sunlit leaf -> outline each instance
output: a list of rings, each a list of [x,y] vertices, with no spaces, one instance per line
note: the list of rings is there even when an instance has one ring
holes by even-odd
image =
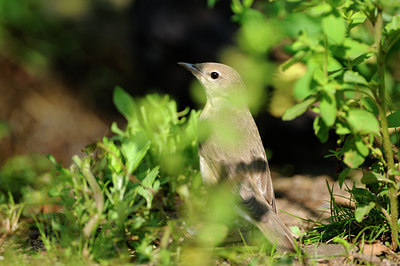
[[[336,134],[341,135],[345,135],[351,133],[351,130],[346,126],[341,123],[336,123],[335,126],[335,130]]]
[[[308,69],[308,70],[305,75],[304,75],[299,79],[298,79],[294,88],[294,97],[297,99],[301,100],[309,96],[312,92],[311,83],[313,75],[313,69]]]
[[[344,82],[360,84],[367,85],[368,83],[365,78],[358,73],[353,71],[349,70],[344,73],[343,82],[344,80]]]
[[[239,14],[243,11],[243,7],[240,1],[238,0],[232,0],[231,5],[232,12],[235,14]]]
[[[376,204],[373,202],[369,202],[369,204],[365,204],[357,207],[355,211],[355,218],[357,222],[361,222],[364,218],[365,216],[369,214],[370,211],[374,208]]]
[[[358,25],[364,23],[367,17],[363,12],[355,12],[351,17],[351,21],[349,27],[350,29],[353,28]]]
[[[351,168],[356,168],[358,167],[364,162],[365,158],[365,157],[360,154],[356,149],[348,149],[344,154],[343,162]]]
[[[354,60],[359,57],[365,54],[370,57],[375,53],[370,52],[370,46],[362,42],[355,40],[351,38],[345,38],[344,42],[343,43],[343,47],[345,47],[344,54],[345,52],[345,57]],[[362,56],[359,60],[363,59],[363,57]],[[355,64],[354,62],[353,65]]]
[[[337,108],[336,105],[336,100],[335,95],[325,92],[322,96],[321,100],[320,101],[320,106],[321,116],[327,127],[332,127],[336,119]]]
[[[239,32],[238,41],[239,45],[243,48],[252,53],[263,54],[267,52],[274,44],[278,43],[280,36],[280,31],[267,19],[265,15],[257,10],[253,9],[245,9],[242,14],[241,20],[242,26]]]
[[[142,181],[142,185],[145,187],[149,188],[153,188],[155,186],[153,185],[156,178],[159,173],[159,167],[157,166],[152,169],[152,170],[148,172],[146,176]]]
[[[346,251],[349,251],[351,248],[352,246],[353,245],[341,237],[337,236],[336,235],[333,239],[333,242],[340,244],[344,247]]]
[[[137,189],[138,194],[145,198],[145,199],[147,203],[147,208],[149,208],[150,209],[152,205],[153,195],[150,190],[141,186],[140,185]]]
[[[328,78],[322,68],[318,67],[320,68],[315,68],[314,72],[313,73],[313,79],[321,85],[325,86],[328,82]]]
[[[242,2],[244,7],[249,8],[251,7],[254,1],[255,0],[243,0],[243,2]]]
[[[122,142],[121,149],[122,152],[127,162],[126,169],[127,167],[128,174],[132,174],[132,173],[138,166],[150,147],[150,143],[143,135],[140,139],[138,134],[137,133],[136,139],[130,138],[131,139],[126,139]]]
[[[120,87],[117,86],[114,90],[113,99],[115,105],[120,113],[129,121],[134,118],[136,104],[132,97],[127,93]]]
[[[364,142],[360,135],[356,135],[354,138],[354,143],[357,150],[361,155],[365,157],[369,154],[369,150],[367,146]]]
[[[324,32],[327,36],[329,40],[329,42],[334,42],[332,43],[340,44],[344,42],[346,31],[346,26],[344,20],[340,17],[335,16],[332,14],[328,16],[327,16],[322,19],[322,27]]]
[[[348,112],[347,117],[347,121],[349,124],[351,128],[354,133],[366,134],[371,133],[375,134],[379,134],[380,128],[378,120],[376,118],[372,113],[367,111],[363,109],[350,109]]]
[[[389,34],[394,33],[392,32],[400,31],[400,16],[396,15],[397,16],[393,16],[392,20],[388,23],[387,23],[385,27],[385,31]]]
[[[311,97],[304,100],[304,101],[288,109],[284,114],[282,118],[285,122],[286,121],[292,120],[304,113],[316,100],[314,97]]]
[[[226,225],[218,223],[210,223],[198,233],[201,240],[202,241],[206,244],[212,246],[214,246],[218,244],[223,241],[223,240],[226,236],[228,232],[228,228]]]
[[[325,2],[320,2],[319,4],[312,6],[308,8],[307,7],[307,12],[312,16],[320,16],[328,13],[332,10],[332,6]]]

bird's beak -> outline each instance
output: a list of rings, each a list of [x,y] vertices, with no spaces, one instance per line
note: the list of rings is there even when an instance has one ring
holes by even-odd
[[[201,76],[202,74],[201,70],[195,65],[197,64],[193,64],[182,62],[178,62],[178,66],[179,65],[183,67],[192,72],[193,75],[197,77]]]

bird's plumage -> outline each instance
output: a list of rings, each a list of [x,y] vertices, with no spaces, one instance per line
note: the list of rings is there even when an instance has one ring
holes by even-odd
[[[295,249],[291,234],[276,213],[276,204],[269,167],[264,148],[255,122],[245,102],[245,87],[240,75],[232,68],[223,64],[213,63],[190,64],[179,63],[194,74],[204,86],[207,97],[207,102],[199,120],[199,127],[207,127],[207,136],[199,142],[200,169],[203,180],[209,183],[216,183],[226,180],[231,184],[232,192],[240,198],[243,214],[257,226],[271,242],[275,242],[281,251],[287,251]]]

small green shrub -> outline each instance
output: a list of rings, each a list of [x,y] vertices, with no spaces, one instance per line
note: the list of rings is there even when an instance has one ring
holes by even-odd
[[[151,261],[155,263],[169,258],[165,255],[174,232],[173,220],[177,215],[180,198],[178,191],[182,185],[188,186],[198,178],[197,137],[197,124],[198,112],[186,110],[182,112],[177,111],[176,103],[167,96],[149,95],[137,102],[120,88],[116,88],[114,94],[114,102],[127,121],[126,129],[122,130],[114,123],[111,130],[117,135],[110,138],[106,137],[85,149],[87,156],[83,158],[74,157],[72,166],[68,169],[62,167],[51,158],[56,167],[54,174],[57,181],[50,193],[55,203],[63,207],[62,214],[38,216],[37,223],[46,248],[49,253],[76,254],[98,261],[119,257],[127,260],[132,256],[136,262]]]
[[[306,28],[301,31],[296,41],[291,46],[291,50],[295,55],[282,66],[284,70],[299,62],[305,62],[308,71],[297,83],[294,89],[295,96],[302,101],[285,112],[282,120],[292,120],[310,108],[317,115],[314,121],[314,132],[321,142],[326,142],[332,129],[338,136],[338,148],[329,155],[335,157],[347,166],[339,175],[340,186],[353,168],[363,171],[362,183],[366,186],[348,189],[356,206],[355,212],[339,208],[332,199],[332,224],[319,227],[326,235],[320,239],[327,240],[339,235],[348,239],[359,240],[360,234],[369,234],[368,240],[380,237],[384,241],[390,237],[392,250],[396,250],[398,246],[398,217],[399,165],[394,160],[396,147],[392,144],[389,129],[400,125],[398,111],[388,115],[390,100],[387,95],[391,88],[388,83],[393,79],[387,69],[387,59],[393,52],[393,48],[400,38],[400,20],[398,15],[400,4],[389,1],[353,1],[309,1],[298,5],[295,9],[321,22],[320,26],[309,32]],[[394,141],[398,139],[396,131],[392,136]],[[373,163],[366,163],[367,159]]]

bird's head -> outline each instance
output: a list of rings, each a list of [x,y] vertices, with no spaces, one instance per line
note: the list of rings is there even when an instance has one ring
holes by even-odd
[[[214,102],[226,101],[227,99],[231,99],[235,101],[235,102],[239,99],[244,99],[245,88],[244,83],[241,77],[237,71],[231,67],[223,64],[210,62],[194,64],[179,62],[178,64],[183,67],[189,70],[200,82],[203,86],[205,90],[207,96],[207,100],[212,104]]]

